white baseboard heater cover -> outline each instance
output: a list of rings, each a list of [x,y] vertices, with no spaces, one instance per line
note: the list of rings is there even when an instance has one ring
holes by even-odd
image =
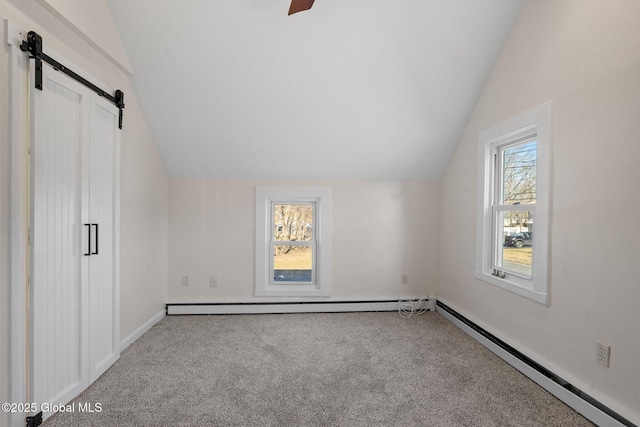
[[[166,315],[224,314],[268,314],[291,313],[320,312],[320,313],[343,312],[390,311],[398,311],[399,299],[382,299],[378,300],[334,300],[308,301],[269,301],[235,302],[201,303],[166,303]],[[427,310],[435,311],[436,296],[425,297],[423,305]]]
[[[476,340],[519,371],[598,426],[625,427],[637,427],[635,424],[609,408],[562,378],[479,326],[439,300],[437,304],[437,312],[442,315]]]

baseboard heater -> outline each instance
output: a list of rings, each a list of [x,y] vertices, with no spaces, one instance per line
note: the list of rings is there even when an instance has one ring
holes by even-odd
[[[592,421],[601,426],[610,425],[617,425],[631,427],[639,427],[565,380],[498,338],[465,317],[446,305],[439,299],[436,304],[438,311],[450,320],[455,319],[488,341],[506,352],[544,377],[601,413],[593,417],[593,411],[583,411],[585,405],[572,405],[552,390],[541,383],[508,360],[504,359],[517,369],[566,403]],[[494,349],[481,340],[479,342],[495,352]],[[502,357],[498,352],[497,355]],[[467,332],[465,328],[461,328]]]
[[[309,301],[272,301],[230,302],[204,303],[166,303],[166,315],[224,314],[266,314],[295,313],[324,312],[328,313],[345,312],[390,311],[397,311],[399,307],[399,299],[382,299],[378,300],[331,300]],[[424,305],[425,309],[435,310],[435,297],[425,298]]]

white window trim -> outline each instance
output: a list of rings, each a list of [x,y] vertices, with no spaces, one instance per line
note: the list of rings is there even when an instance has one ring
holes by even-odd
[[[255,249],[256,253],[255,288],[255,296],[302,297],[331,297],[331,288],[332,204],[332,189],[328,187],[258,187],[256,189],[256,234]],[[270,275],[273,259],[270,240],[271,222],[271,206],[273,202],[300,203],[315,202],[315,268],[315,284],[273,284]]]
[[[551,195],[551,123],[552,103],[548,102],[533,109],[483,131],[479,133],[477,215],[475,277],[479,279],[543,304],[549,304],[549,258]],[[492,245],[493,231],[492,198],[495,183],[494,176],[493,152],[500,146],[527,135],[537,135],[537,158],[535,224],[535,243],[532,250],[532,279],[524,279],[508,275],[505,279],[492,275]]]

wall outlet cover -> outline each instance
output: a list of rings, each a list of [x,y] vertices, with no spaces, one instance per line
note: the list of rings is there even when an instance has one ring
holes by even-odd
[[[609,367],[610,359],[610,346],[605,345],[597,342],[596,362],[606,367]]]

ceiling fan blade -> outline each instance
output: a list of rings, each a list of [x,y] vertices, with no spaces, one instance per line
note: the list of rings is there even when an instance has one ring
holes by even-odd
[[[314,0],[292,0],[289,11],[288,15],[291,15],[298,12],[307,10],[311,8],[314,2]]]

